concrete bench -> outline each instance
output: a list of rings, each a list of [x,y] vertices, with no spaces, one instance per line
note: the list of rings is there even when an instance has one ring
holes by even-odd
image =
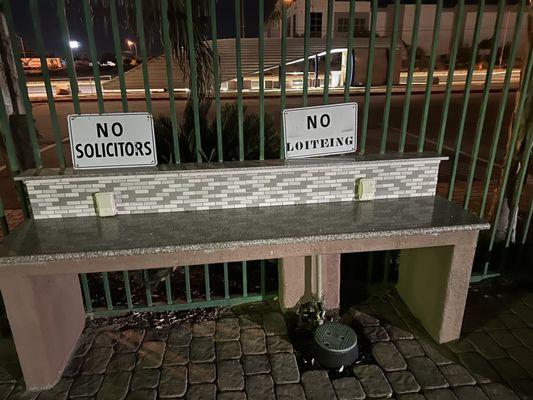
[[[42,204],[31,203],[37,219],[27,221],[0,244],[0,286],[26,384],[30,388],[47,388],[57,383],[84,326],[85,316],[78,274],[96,272],[143,269],[249,260],[280,258],[280,298],[284,307],[292,307],[302,297],[305,287],[303,270],[305,257],[318,256],[335,261],[340,253],[398,249],[402,250],[398,289],[403,300],[437,342],[446,342],[459,338],[478,232],[490,226],[447,200],[432,195],[430,190],[423,196],[387,198],[364,202],[339,200],[331,195],[331,202],[260,207],[218,208],[185,212],[141,213],[105,218],[86,216],[42,218],[51,214],[39,214]],[[24,176],[33,203],[41,191],[35,188],[36,182],[52,185],[58,178],[42,175],[34,180]],[[81,182],[97,177],[82,175],[71,194],[62,184],[70,199],[73,193],[85,193]],[[326,286],[339,281],[337,277],[327,275],[328,268],[325,264],[323,280]],[[253,177],[264,172],[254,169]],[[309,164],[302,169],[309,174]],[[335,172],[343,168],[333,165]]]

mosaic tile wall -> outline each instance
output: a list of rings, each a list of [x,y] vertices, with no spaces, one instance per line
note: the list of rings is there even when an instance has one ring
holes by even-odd
[[[87,216],[95,215],[92,194],[96,192],[114,192],[119,215],[125,214],[217,209],[350,201],[355,199],[355,182],[361,178],[374,178],[376,182],[375,199],[429,196],[435,195],[439,165],[442,157],[355,162],[351,160],[333,163],[312,163],[293,166],[269,166],[244,168],[188,169],[172,171],[156,171],[152,173],[94,176],[70,175],[24,179],[35,219]]]

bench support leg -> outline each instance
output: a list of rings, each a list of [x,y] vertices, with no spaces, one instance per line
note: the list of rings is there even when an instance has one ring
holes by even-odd
[[[288,257],[279,260],[278,274],[279,278],[279,291],[280,305],[283,310],[293,310],[298,306],[311,300],[317,285],[315,256],[307,256],[305,257]],[[322,261],[322,290],[324,305],[327,310],[338,309],[340,302],[340,254],[329,254],[320,256]]]
[[[400,270],[397,288],[400,296],[406,304],[415,317],[419,319],[424,327],[437,343],[444,343],[458,339],[460,336],[470,277],[478,235],[478,232],[466,232],[458,236],[460,240],[455,245],[402,250],[400,258]]]
[[[78,276],[74,274],[64,274],[60,275],[26,276],[21,275],[3,276],[0,282],[0,287],[13,337],[27,388],[33,390],[50,388],[57,383],[74,349],[85,324],[85,315]]]

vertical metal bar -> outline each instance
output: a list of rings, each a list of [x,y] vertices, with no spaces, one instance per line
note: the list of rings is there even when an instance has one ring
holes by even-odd
[[[530,227],[533,215],[533,200],[530,204],[530,206],[527,218],[526,219],[523,232],[521,244],[524,245],[526,242],[528,234],[529,228]]]
[[[205,291],[205,297],[206,301],[210,301],[211,299],[210,277],[210,271],[209,264],[205,264],[204,267],[204,271]]]
[[[400,139],[398,150],[400,153],[404,153],[409,117],[410,102],[411,96],[413,79],[416,60],[416,50],[418,47],[418,36],[420,23],[421,5],[421,0],[416,0],[414,21],[411,44],[410,48],[411,50],[409,67],[405,93]]]
[[[480,0],[477,13],[472,43],[472,47],[470,61],[466,79],[463,97],[463,103],[456,143],[454,158],[449,189],[448,198],[450,200],[452,199],[460,154],[465,123],[466,119],[473,72],[475,67],[478,50],[479,38],[485,4],[485,0]]]
[[[266,275],[265,264],[265,260],[261,260],[260,265],[260,286],[261,296],[264,297],[266,293]]]
[[[510,243],[512,232],[512,227],[517,221],[519,209],[519,205],[522,192],[523,189],[526,184],[525,181],[527,174],[533,143],[533,123],[530,123],[529,131],[527,135],[525,149],[520,164],[520,170],[516,182],[515,191],[510,213],[511,217],[509,220],[506,237],[506,241],[505,246],[508,247]]]
[[[225,299],[229,299],[230,298],[229,291],[229,280],[228,267],[228,263],[224,262],[226,263],[223,263],[224,284],[224,295]]]
[[[1,197],[0,199],[0,227],[3,233],[3,236],[6,237],[9,233],[9,227],[7,219],[5,215],[4,205]]]
[[[92,300],[89,287],[87,275],[86,273],[81,273],[80,276],[81,280],[82,290],[85,302],[86,311],[89,313],[93,312]]]
[[[431,94],[433,83],[433,77],[436,59],[437,55],[438,43],[443,4],[443,0],[438,0],[434,20],[434,24],[432,44],[427,76],[425,93],[423,103],[422,114],[422,118],[418,141],[418,152],[422,152],[424,148],[428,117]]]
[[[533,66],[533,47],[529,48],[526,68],[526,72],[523,77],[520,91],[521,95],[518,101],[518,106],[516,110],[515,121],[520,121],[522,117],[522,113],[524,109],[527,88],[531,78]],[[506,191],[505,190],[508,180],[508,178],[513,159],[512,157],[507,157],[504,164],[503,177],[501,184],[501,188],[499,192],[497,209],[494,217],[494,221],[499,221],[499,219]],[[516,144],[519,126],[519,123],[514,124],[508,149],[514,149]],[[489,254],[492,251],[496,234],[496,225],[492,223],[490,240],[488,250]],[[487,260],[484,270],[484,274],[488,273],[489,264]]]
[[[521,0],[517,12],[513,37],[512,44],[507,62],[507,67],[502,90],[500,104],[493,132],[492,139],[486,173],[484,181],[482,199],[479,216],[483,217],[485,210],[494,164],[502,126],[512,77],[516,54],[520,41],[522,17],[523,17],[524,13],[525,0]]]
[[[325,62],[325,68],[323,90],[323,104],[328,104],[329,100],[329,78],[331,66],[331,55],[332,39],[333,17],[333,0],[328,0],[327,7],[326,47]],[[317,69],[317,77],[318,75],[318,67]]]
[[[491,50],[491,55],[485,77],[485,81],[481,104],[476,129],[473,151],[471,156],[471,160],[464,202],[464,208],[468,209],[475,173],[484,125],[490,91],[492,76],[498,52],[500,37],[501,27],[505,10],[505,0],[499,0],[498,5],[496,21],[492,38],[493,42]]]
[[[265,119],[264,96],[264,23],[264,0],[259,0],[259,73],[259,146],[259,159],[264,161],[265,155]]]
[[[366,140],[368,128],[368,123],[371,91],[373,71],[374,61],[374,52],[376,33],[378,6],[378,0],[372,0],[371,7],[371,25],[369,41],[369,46],[367,64],[367,72],[365,84],[365,91],[363,115],[363,119],[360,149],[360,154],[364,154],[366,147]]]
[[[127,305],[128,309],[134,308],[133,307],[132,296],[129,276],[129,272],[126,270],[124,271],[123,272],[123,278],[126,296]]]
[[[105,113],[103,95],[100,76],[94,33],[93,21],[92,16],[90,9],[89,0],[83,0],[83,16],[85,23],[89,47],[89,52],[92,65],[92,69],[95,85],[99,113]]]
[[[187,303],[191,303],[192,301],[191,287],[190,280],[190,270],[189,266],[186,266],[184,267],[185,271],[185,281],[186,295],[186,299]]]
[[[145,292],[147,304],[148,307],[152,307],[153,305],[151,290],[150,284],[148,279],[147,272],[148,271],[144,270],[142,271],[144,284],[145,288]]]
[[[283,112],[286,107],[286,64],[287,52],[286,48],[287,26],[287,6],[285,1],[281,1],[281,6],[281,64],[279,72],[279,79],[281,103],[280,124],[280,160],[285,158],[284,132],[283,117]]]
[[[46,91],[52,129],[54,135],[56,155],[59,164],[62,169],[66,166],[63,146],[61,135],[57,118],[57,114],[54,101],[54,95],[50,79],[50,74],[48,68],[42,30],[41,26],[37,0],[30,0],[29,4],[31,17],[35,36],[37,50],[40,60],[41,66],[41,70]]]
[[[105,295],[105,299],[107,308],[109,311],[113,310],[113,305],[110,288],[108,274],[107,272],[103,272],[102,274],[104,291]]]
[[[384,272],[383,283],[387,283],[389,281],[390,273],[390,268],[391,254],[389,250],[385,252],[384,263]]]
[[[193,112],[195,136],[196,158],[197,162],[202,163],[201,147],[202,148],[201,142],[200,119],[199,111],[198,88],[197,66],[193,26],[192,11],[192,7],[191,0],[186,0],[187,26],[187,30],[190,74],[191,84],[191,91],[193,107]]]
[[[135,0],[136,19],[137,33],[139,41],[142,63],[141,67],[143,76],[145,94],[146,108],[148,113],[152,113],[151,98],[150,88],[150,84],[148,72],[148,59],[147,54],[145,37],[144,24],[142,10],[142,0]]]
[[[448,68],[447,79],[444,102],[442,112],[441,123],[438,136],[436,151],[441,155],[443,148],[445,135],[448,118],[448,114],[454,80],[454,75],[458,50],[462,40],[462,33],[461,29],[463,25],[464,15],[464,0],[458,0],[458,12],[454,27],[454,31],[452,41],[453,45],[451,51],[449,64]]]
[[[374,252],[370,252],[368,255],[367,272],[367,286],[370,286],[372,282],[373,273],[374,259]]]
[[[165,288],[167,303],[168,305],[172,305],[173,304],[173,300],[171,284],[170,275],[167,275],[165,278]]]
[[[349,9],[349,28],[347,44],[346,61],[346,65],[344,87],[344,103],[349,101],[351,82],[352,71],[353,67],[352,62],[353,42],[355,21],[355,0],[350,0]]]
[[[243,120],[243,97],[242,93],[243,85],[242,71],[241,48],[241,15],[240,4],[241,0],[234,0],[235,8],[235,16],[236,30],[235,28],[236,41],[235,46],[236,46],[237,92],[238,122],[239,157],[240,161],[244,160],[244,143]]]
[[[124,72],[123,60],[122,53],[122,45],[119,32],[118,23],[117,11],[116,6],[116,0],[109,0],[110,15],[111,25],[114,47],[119,82],[120,86],[122,107],[123,112],[128,112],[128,104],[126,86]]]
[[[242,285],[243,297],[248,297],[248,288],[247,269],[247,261],[243,261],[242,264]]]
[[[386,96],[383,117],[383,127],[380,148],[380,154],[384,154],[386,149],[388,131],[390,108],[392,89],[392,83],[395,66],[396,50],[398,34],[399,14],[400,0],[395,0],[394,7],[393,29],[390,48],[389,49],[388,65],[387,70],[387,75]]]
[[[213,72],[214,80],[215,102],[216,123],[217,145],[218,161],[223,162],[223,145],[222,130],[221,113],[220,90],[220,79],[219,60],[217,38],[216,2],[216,0],[210,0],[210,11],[211,33],[211,43],[213,58]]]
[[[172,60],[170,45],[168,11],[168,0],[161,0],[161,18],[163,42],[165,56],[165,60],[169,100],[170,116],[172,128],[172,137],[173,141],[174,159],[176,163],[181,163],[178,133],[178,127],[176,114],[175,99],[173,83]]]
[[[18,40],[16,38],[16,32],[12,16],[9,0],[3,0],[4,13],[8,27],[10,43],[17,72],[19,90],[23,101],[30,140],[32,147],[33,156],[37,169],[42,168],[42,162],[39,143],[37,136],[31,103],[29,99],[24,71],[22,66]]]
[[[308,103],[308,90],[309,68],[309,50],[310,28],[310,0],[305,0],[305,15],[304,38],[304,68],[302,84],[303,84],[302,90],[303,98],[303,106],[306,107]]]

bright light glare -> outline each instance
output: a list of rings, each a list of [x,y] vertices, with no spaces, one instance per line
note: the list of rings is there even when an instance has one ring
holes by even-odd
[[[135,44],[134,42],[130,40],[126,40],[127,45],[131,47],[132,46]]]
[[[76,49],[80,47],[80,42],[79,42],[75,40],[71,40],[70,42],[69,40],[69,45],[71,49]]]

